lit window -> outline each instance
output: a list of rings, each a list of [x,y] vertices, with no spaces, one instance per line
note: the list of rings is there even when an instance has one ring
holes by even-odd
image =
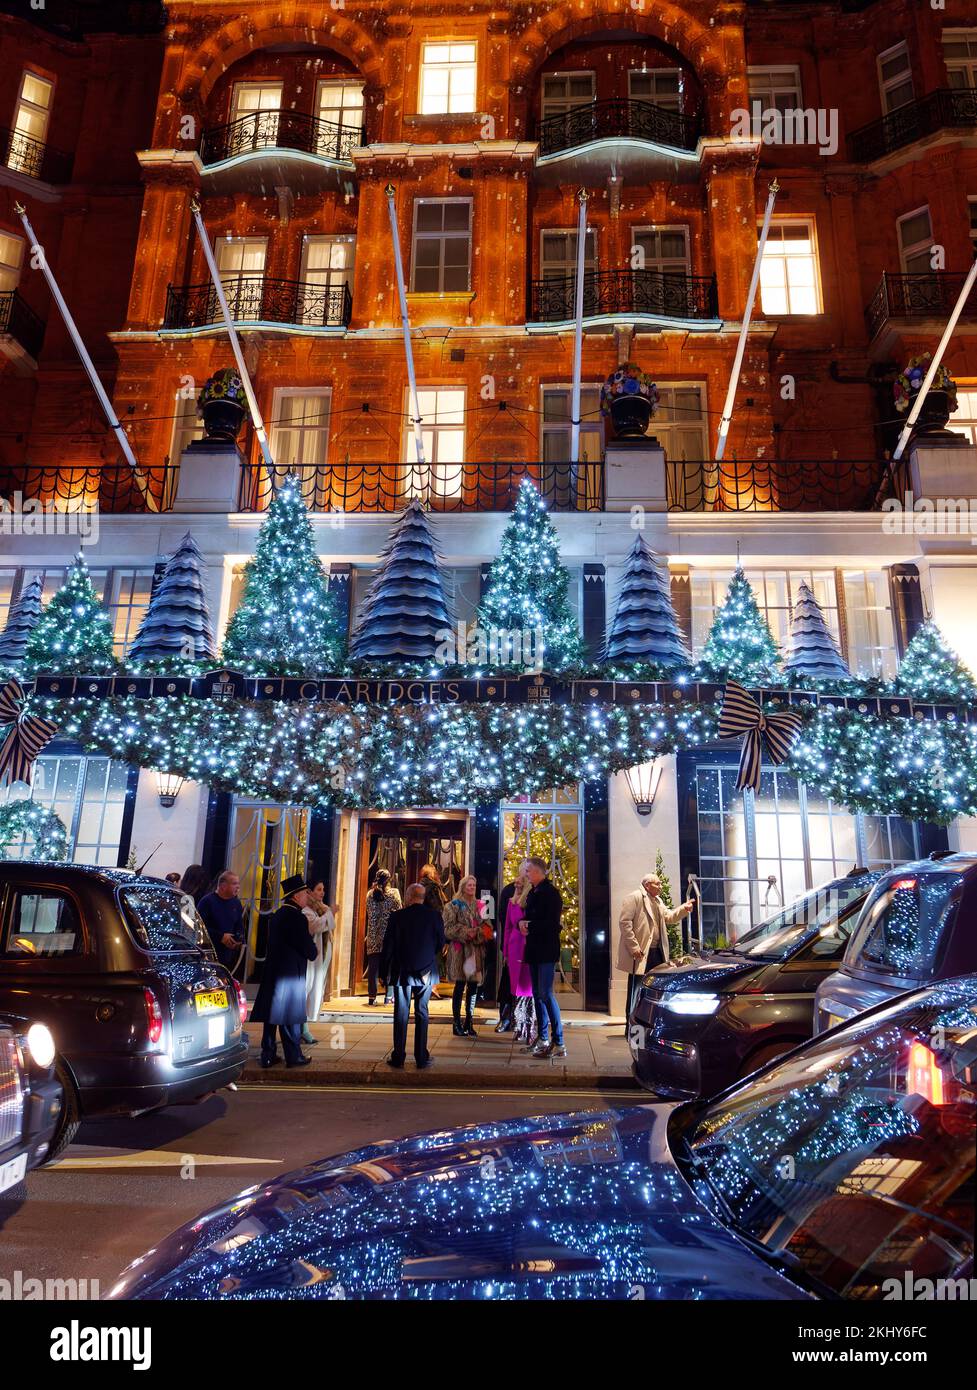
[[[977,388],[958,388],[957,399],[957,411],[951,416],[946,428],[952,432],[964,435],[972,446],[977,446]]]
[[[696,383],[672,383],[665,385],[658,383],[659,407],[653,421],[654,431],[669,461],[699,461],[708,458],[708,431],[705,384]]]
[[[192,441],[202,438],[204,433],[203,422],[198,416],[196,394],[186,397],[177,392],[174,396],[174,416],[173,431],[168,462],[178,464],[184,451]]]
[[[840,647],[840,623],[834,570],[789,569],[746,570],[746,577],[753,590],[761,613],[782,650],[787,649],[792,611],[801,582],[807,584],[821,607],[829,631]],[[704,648],[716,611],[724,601],[733,571],[693,570],[691,578],[693,648],[698,656]]]
[[[110,583],[108,587],[109,599],[107,606],[112,620],[115,655],[123,659],[137,633],[143,617],[148,607],[152,590],[154,569],[119,569],[112,570]]]
[[[217,245],[217,261],[222,283],[232,317],[236,320],[261,320],[267,238],[241,237],[220,239]]]
[[[595,98],[595,75],[592,71],[545,74],[542,79],[541,92],[541,118],[545,119],[566,114],[575,108],[592,104]]]
[[[977,30],[944,30],[942,38],[943,54],[947,70],[948,84],[952,89],[977,88]]]
[[[303,497],[311,510],[323,510],[327,507],[325,479],[322,472],[327,461],[331,391],[310,392],[299,388],[276,389],[274,397],[270,435],[270,444],[279,480],[283,482],[288,473],[299,477]]]
[[[414,205],[414,231],[411,290],[418,293],[463,292],[470,289],[471,233],[472,203],[470,199],[417,199]]]
[[[853,674],[861,676],[876,676],[888,679],[895,675],[898,660],[887,572],[880,571],[845,571],[843,578],[849,664]]]
[[[8,233],[0,232],[0,292],[16,290],[20,281],[25,243],[23,239]]]
[[[749,102],[758,101],[762,104],[763,110],[774,109],[780,112],[799,109],[802,105],[800,75],[798,67],[750,67],[748,71]]]
[[[2,568],[0,572],[0,631],[5,627],[13,601],[18,571],[11,568]]]
[[[360,128],[363,124],[363,84],[337,80],[325,80],[318,83],[317,96],[317,115],[320,120],[341,126]]]
[[[887,114],[913,102],[914,92],[911,65],[907,45],[901,43],[879,55],[877,60],[879,85],[883,113]]]
[[[632,99],[646,101],[661,109],[679,113],[682,105],[682,90],[681,73],[678,68],[664,68],[666,69],[632,70],[628,73],[629,95]]]
[[[9,138],[6,161],[8,168],[36,177],[40,171],[44,143],[47,134],[54,88],[53,83],[29,71],[24,71]]]
[[[684,227],[636,227],[633,232],[631,262],[632,269],[653,271],[684,277],[690,273],[688,229]]]
[[[420,98],[420,112],[424,115],[469,112],[475,111],[476,79],[476,46],[473,42],[457,43],[424,44],[422,50]]]
[[[778,220],[771,223],[761,265],[761,305],[764,314],[775,315],[817,314],[821,311],[817,252],[814,225],[810,220]]]
[[[418,393],[425,461],[429,465],[459,466],[463,463],[465,452],[465,388],[443,387],[428,389],[421,388]],[[409,419],[405,426],[403,456],[405,462],[416,462],[413,427]],[[412,414],[408,399],[407,414]],[[460,474],[460,468],[455,467],[455,472]]]
[[[568,463],[571,458],[571,415],[572,387],[560,385],[543,387],[542,446],[542,460],[547,463]],[[579,462],[584,463],[598,463],[603,459],[604,427],[599,407],[599,384],[581,386],[580,425],[580,449]]]
[[[260,148],[277,146],[282,90],[282,83],[250,82],[235,84],[233,91],[231,120],[247,122],[244,128],[247,138],[239,144],[243,147]]]
[[[345,288],[351,289],[355,251],[355,236],[348,235],[310,236],[304,240],[301,273],[300,322],[311,324],[342,324],[346,299]]]
[[[903,272],[907,274],[931,274],[933,269],[931,261],[933,242],[932,223],[929,209],[927,205],[901,217],[897,220],[897,231],[900,255],[900,261]]]
[[[34,802],[57,813],[68,831],[69,857],[77,862],[112,867],[118,866],[129,770],[125,764],[101,757],[42,755],[36,760],[30,798]],[[22,839],[19,845],[12,845],[7,852],[10,858],[24,858],[24,843]],[[16,799],[8,787],[0,790],[0,805]]]
[[[973,257],[977,258],[977,196],[968,197],[969,231]]]

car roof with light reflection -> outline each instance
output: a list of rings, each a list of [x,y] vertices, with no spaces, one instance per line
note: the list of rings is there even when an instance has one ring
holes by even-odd
[[[909,876],[928,877],[936,874],[951,873],[958,874],[977,869],[977,853],[970,851],[961,851],[935,858],[926,858],[915,861],[903,863],[885,871],[879,883],[884,888],[890,886],[892,881]]]
[[[169,888],[173,887],[162,879],[138,874],[132,870],[86,864],[69,861],[34,859],[0,860],[0,877],[5,877],[20,870],[36,871],[41,870],[52,873],[77,873],[110,885],[119,886],[147,885]]]

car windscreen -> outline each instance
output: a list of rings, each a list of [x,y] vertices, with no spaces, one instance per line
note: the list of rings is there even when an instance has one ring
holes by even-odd
[[[845,955],[845,963],[914,980],[927,980],[934,974],[944,934],[952,928],[964,884],[964,875],[947,869],[910,871],[895,878],[888,877],[878,884],[868,899],[855,927]]]
[[[206,931],[198,915],[192,897],[164,885],[141,884],[120,888],[120,898],[126,910],[126,916],[136,940],[144,949],[155,952],[207,950],[210,944]]]
[[[803,941],[836,924],[840,916],[865,893],[868,880],[862,877],[831,884],[811,892],[744,934],[731,949],[734,953],[748,957],[782,960],[792,953]]]
[[[730,1223],[798,1268],[799,1275],[850,1298],[883,1298],[907,1273],[933,1281],[968,1274],[974,1246],[974,1181],[977,1102],[977,975],[941,983],[810,1045],[753,1081],[702,1108],[677,1150],[694,1162]]]

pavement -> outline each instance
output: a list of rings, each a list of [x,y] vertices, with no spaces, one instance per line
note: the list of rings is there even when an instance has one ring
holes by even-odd
[[[495,1034],[498,1011],[478,1010],[475,1016],[476,1039],[453,1036],[448,1001],[433,1007],[428,1045],[434,1065],[418,1072],[411,1054],[413,1031],[408,1035],[408,1058],[403,1069],[392,1069],[386,1062],[392,1046],[392,1006],[345,1006],[325,1012],[310,1029],[318,1042],[303,1049],[311,1059],[309,1066],[287,1069],[282,1063],[266,1070],[258,1065],[261,1025],[246,1025],[252,1047],[243,1080],[252,1085],[298,1086],[319,1085],[369,1085],[524,1090],[583,1088],[639,1089],[633,1079],[623,1020],[608,1020],[606,1016],[564,1014],[566,1058],[535,1059],[523,1051],[511,1033]]]

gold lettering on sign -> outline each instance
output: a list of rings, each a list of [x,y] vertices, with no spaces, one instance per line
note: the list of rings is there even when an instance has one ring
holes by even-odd
[[[304,682],[300,687],[299,695],[301,699],[306,699],[311,700],[319,698],[320,692],[319,686],[317,682]]]
[[[404,689],[400,683],[389,683],[387,686],[387,698],[388,702],[400,701],[403,697]]]
[[[423,683],[415,682],[407,686],[407,697],[408,701],[416,703],[426,703],[429,697],[426,692],[428,688]],[[415,693],[418,691],[422,692],[419,694]]]
[[[369,684],[365,682],[361,682],[356,684],[356,692],[355,699],[369,702],[370,698],[370,689]]]
[[[459,686],[457,682],[449,682],[446,686],[450,701],[459,701],[461,697],[460,696]]]
[[[430,702],[440,702],[441,698],[441,682],[432,682],[429,687],[429,698]]]

